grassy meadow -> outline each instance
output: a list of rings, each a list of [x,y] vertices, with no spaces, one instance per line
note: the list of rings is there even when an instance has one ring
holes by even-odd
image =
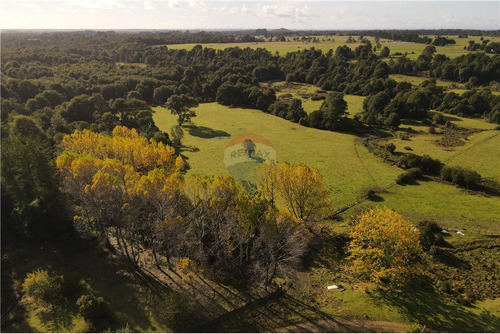
[[[197,115],[192,126],[185,127],[184,148],[182,153],[192,167],[187,174],[227,174],[223,159],[225,148],[231,137],[247,133],[254,133],[266,137],[275,148],[278,161],[294,163],[304,163],[319,170],[330,192],[334,208],[338,209],[355,201],[371,188],[384,188],[394,183],[395,177],[403,171],[398,168],[387,164],[367,151],[361,144],[357,144],[359,139],[354,135],[308,128],[257,110],[225,107],[216,103],[206,103],[196,108]],[[448,227],[475,229],[473,233],[493,233],[499,229],[498,213],[500,209],[500,200],[496,197],[485,197],[471,194],[467,191],[447,184],[430,181],[418,181],[418,184],[404,186],[396,185],[379,194],[374,201],[366,200],[343,213],[342,218],[347,219],[362,208],[370,206],[387,206],[395,209],[413,221],[417,222],[423,219],[434,219]],[[423,133],[414,136],[407,140],[392,139],[399,152],[409,145],[416,154],[427,154],[445,161],[450,165],[462,165],[471,167],[486,177],[499,180],[500,176],[498,165],[499,149],[499,136],[488,139],[495,132],[491,130],[476,133],[470,136],[466,145],[456,148],[452,151],[444,149],[432,143],[433,135]],[[164,131],[169,131],[176,119],[166,108],[156,107],[154,117],[156,124]],[[486,127],[490,124],[475,119]]]
[[[197,115],[194,119],[194,126],[184,128],[185,136],[183,140],[184,149],[182,153],[192,167],[187,173],[194,174],[201,173],[210,175],[227,174],[223,159],[224,150],[230,139],[223,137],[249,133],[258,134],[268,139],[275,148],[278,162],[304,163],[320,171],[330,192],[334,207],[339,208],[354,201],[370,188],[387,185],[393,181],[400,171],[397,167],[387,165],[367,151],[364,147],[356,143],[358,138],[354,135],[321,130],[305,127],[257,110],[225,107],[216,103],[206,103],[195,109]],[[154,117],[155,122],[162,131],[169,131],[176,119],[166,108],[156,107]],[[210,139],[216,137],[220,139]]]
[[[400,74],[390,74],[389,77],[397,82],[408,82],[412,84],[413,85],[417,86],[424,82],[425,81],[430,79],[426,77],[424,77],[412,76]],[[436,85],[439,86],[443,87],[446,89],[464,89],[464,85],[460,83],[436,79]]]
[[[500,134],[498,130],[486,130],[479,132],[475,132],[460,140],[463,145],[450,147],[440,145],[437,141],[446,135],[442,134],[419,133],[412,136],[407,139],[394,138],[389,141],[396,145],[396,152],[409,152],[421,155],[427,155],[440,160],[448,165],[469,167],[484,176],[500,182],[500,167],[499,163],[500,151]],[[473,121],[485,123],[485,127],[493,124],[484,122],[477,120]],[[460,124],[463,122],[459,121],[454,124]],[[405,149],[409,147],[411,150]]]
[[[277,52],[282,56],[290,52],[299,51],[313,47],[326,52],[331,49],[335,50],[338,46],[347,45],[353,49],[360,45],[360,43],[346,43],[348,36],[333,36],[331,37],[317,36],[320,41],[316,43],[310,42],[293,41],[290,37],[286,42],[279,42],[275,41],[238,43],[212,43],[200,44],[204,47],[223,50],[231,47],[250,48],[255,49],[260,48],[264,48],[268,50],[273,54]],[[382,46],[386,46],[390,49],[392,56],[396,53],[404,54],[408,52],[407,57],[411,59],[417,59],[427,44],[421,43],[412,43],[393,41],[385,39],[379,39]],[[480,41],[480,37],[476,36],[470,36],[467,38],[459,38],[456,36],[446,36],[452,38],[456,41],[456,45],[449,45],[440,47],[436,47],[438,53],[444,54],[451,58],[470,52],[464,49],[468,44],[469,40]],[[190,50],[199,43],[187,43],[185,44],[174,44],[166,45],[170,49],[181,49]],[[493,41],[498,41],[500,38],[490,37],[486,37]],[[375,40],[372,36],[367,38],[375,45]],[[352,36],[358,40],[360,36]],[[334,39],[328,42],[328,38]],[[436,36],[428,36],[433,38]]]
[[[294,41],[288,37],[286,42],[260,42],[238,43],[214,43],[200,44],[205,47],[216,49],[224,49],[232,47],[249,48],[255,49],[260,48],[264,48],[268,50],[273,54],[277,52],[282,56],[286,55],[287,53],[309,49],[312,47],[322,50],[326,52],[331,49],[335,50],[338,46],[347,45],[348,36],[332,36],[333,41],[323,41],[324,37],[318,36],[320,42],[316,43],[308,42]],[[191,50],[197,43],[189,43],[187,44],[176,44],[166,45],[170,49],[182,49]],[[349,46],[355,48],[362,43],[350,43]],[[368,37],[368,39],[374,43],[374,37]]]
[[[317,100],[315,101],[311,99],[310,95],[314,94],[318,91],[322,91],[318,87],[309,84],[295,83],[289,83],[283,81],[279,82],[274,82],[271,86],[276,92],[277,97],[288,94],[295,98],[301,99],[304,110],[309,113],[319,109],[323,101],[324,100]],[[347,111],[350,117],[354,117],[357,114],[363,111],[363,102],[365,97],[361,96],[345,94],[344,98],[347,103]],[[326,92],[324,92],[325,96]]]

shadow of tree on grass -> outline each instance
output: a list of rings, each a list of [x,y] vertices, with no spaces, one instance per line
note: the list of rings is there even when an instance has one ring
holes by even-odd
[[[396,290],[380,293],[374,298],[378,298],[380,302],[388,303],[396,307],[413,322],[425,325],[433,330],[459,332],[498,332],[500,329],[500,318],[488,312],[484,311],[478,314],[450,300],[443,300],[436,292],[425,290],[414,289]]]
[[[188,131],[190,135],[206,139],[210,139],[220,137],[230,137],[230,134],[225,131],[221,130],[215,130],[208,127],[203,126],[191,125],[186,125],[183,127],[187,128]]]

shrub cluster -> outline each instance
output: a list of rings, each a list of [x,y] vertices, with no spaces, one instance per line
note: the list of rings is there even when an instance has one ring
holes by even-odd
[[[440,174],[441,178],[445,181],[451,182],[459,186],[470,189],[475,189],[480,185],[481,181],[481,176],[476,172],[470,169],[456,166],[457,167],[442,167]]]
[[[70,311],[72,302],[76,304],[79,313],[88,323],[91,331],[98,332],[111,329],[115,326],[115,319],[110,308],[108,303],[103,298],[96,295],[89,286],[86,286],[72,275],[57,275],[47,270],[40,269],[28,274],[22,285],[22,289],[25,294],[35,300],[35,302],[52,310],[57,308],[66,311]]]
[[[402,168],[419,168],[423,174],[428,175],[439,175],[441,169],[443,165],[438,159],[434,159],[427,155],[421,156],[412,153],[408,153],[401,156],[398,162],[398,166]]]
[[[420,233],[419,240],[422,247],[425,251],[429,250],[433,246],[442,246],[446,244],[441,233],[442,229],[436,222],[432,221],[426,221],[419,222],[418,229]]]
[[[90,330],[98,332],[114,327],[114,317],[108,302],[105,301],[103,297],[100,297],[91,292],[83,295],[77,300],[76,304],[78,308],[79,313],[91,326]]]
[[[404,172],[397,177],[396,182],[398,184],[407,184],[411,183],[422,176],[422,172],[420,168],[412,168]]]

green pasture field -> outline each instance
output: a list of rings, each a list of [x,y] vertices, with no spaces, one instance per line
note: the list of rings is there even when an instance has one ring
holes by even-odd
[[[277,97],[286,94],[291,94],[295,98],[301,99],[304,110],[308,113],[319,109],[323,101],[321,100],[314,101],[307,97],[307,94],[313,94],[321,88],[313,85],[300,83],[289,83],[282,81],[280,82],[274,82],[271,86],[276,92]],[[363,111],[363,102],[365,97],[354,95],[344,95],[344,99],[346,100],[348,107],[347,111],[351,117]]]
[[[429,78],[423,77],[413,76],[398,74],[392,74],[388,76],[397,82],[408,82],[412,84],[413,85],[417,86],[424,82],[425,81],[431,79]],[[437,86],[441,86],[448,89],[464,89],[464,85],[460,83],[436,79],[436,84]]]
[[[333,36],[334,41],[322,41],[326,36],[317,36],[321,42],[316,43],[308,42],[294,41],[288,38],[286,42],[268,42],[234,43],[212,43],[200,44],[204,47],[223,50],[231,47],[250,48],[255,49],[260,48],[264,48],[268,50],[273,54],[277,52],[282,56],[290,52],[299,51],[313,47],[326,52],[331,49],[335,50],[338,46],[347,45],[353,49],[360,45],[360,43],[346,43],[348,36]],[[380,39],[381,46],[387,46],[390,50],[392,55],[399,53],[403,54],[408,53],[407,57],[411,59],[417,59],[427,45],[422,43],[409,43]],[[453,58],[469,52],[463,48],[468,45],[469,40],[479,41],[481,37],[471,36],[460,40],[457,36],[448,36],[456,41],[456,45],[449,45],[441,47],[436,47],[438,53],[444,54],[451,58]],[[191,50],[197,43],[187,43],[185,44],[174,44],[166,45],[170,49],[182,49]],[[492,37],[485,37],[493,41],[498,41],[500,38]],[[375,45],[375,40],[372,36],[367,38]],[[360,36],[352,36],[358,40]],[[433,38],[436,36],[428,36]]]
[[[331,49],[334,50],[338,47],[343,45],[347,45],[354,49],[362,43],[353,43],[347,44],[346,41],[349,36],[333,36],[334,41],[327,41],[316,43],[308,42],[294,41],[289,39],[285,42],[261,42],[239,43],[214,43],[200,44],[204,47],[216,49],[224,49],[232,47],[249,48],[255,49],[260,48],[264,48],[268,50],[273,54],[277,52],[282,56],[286,55],[287,53],[309,49],[312,47],[326,52]],[[182,49],[191,50],[197,43],[189,43],[187,44],[178,44],[166,45],[170,49]],[[374,44],[374,38],[369,36],[369,40]],[[323,36],[316,36],[321,40],[325,37]]]
[[[308,128],[257,110],[225,107],[215,103],[206,103],[196,108],[197,117],[193,120],[194,126],[184,128],[183,153],[191,167],[187,174],[206,174],[210,175],[227,174],[223,159],[224,150],[230,138],[209,139],[215,137],[234,136],[246,133],[253,133],[261,135],[270,140],[276,150],[278,162],[303,163],[319,169],[331,194],[334,210],[356,201],[370,188],[384,188],[394,183],[395,178],[403,171],[397,167],[388,165],[370,153],[360,144],[355,144],[359,139],[354,135]],[[498,230],[498,213],[500,209],[500,200],[495,197],[484,197],[473,195],[462,189],[447,184],[430,181],[423,181],[415,185],[389,187],[388,192],[379,194],[377,202],[365,201],[344,213],[343,217],[347,219],[361,208],[370,205],[378,205],[392,207],[416,223],[422,219],[436,219],[446,225],[460,223],[459,227],[478,224],[480,232]],[[451,160],[449,165],[462,164],[461,158],[485,177],[499,178],[498,169],[494,165],[499,155],[493,140],[488,153],[471,149]],[[405,146],[411,146],[416,154],[427,154],[444,160],[463,149],[467,149],[469,144],[452,152],[448,152],[425,140],[424,134],[413,137],[410,141],[399,142],[395,140],[398,152]],[[154,117],[155,122],[162,131],[169,131],[176,119],[166,108],[156,107]],[[469,136],[471,144],[492,135],[491,130]],[[482,155],[490,156],[486,163],[479,160]],[[487,141],[482,144],[490,145]],[[482,163],[483,169],[479,168]]]
[[[453,185],[427,180],[419,180],[413,185],[395,185],[387,189],[384,193],[378,194],[374,201],[367,200],[343,213],[342,217],[346,219],[354,215],[360,210],[370,207],[387,207],[397,211],[415,224],[424,220],[433,220],[451,231],[461,230],[465,231],[465,236],[452,234],[457,241],[469,241],[485,234],[493,235],[497,234],[500,228],[500,223],[498,215],[500,211],[500,199],[494,196],[488,197],[481,195],[477,195]]]
[[[370,188],[386,185],[394,181],[401,169],[386,164],[371,154],[357,142],[357,137],[353,135],[309,128],[257,110],[225,107],[216,103],[205,103],[195,109],[197,114],[193,121],[195,126],[184,128],[185,136],[183,140],[183,153],[191,167],[188,174],[206,174],[210,175],[227,174],[223,159],[226,146],[229,142],[230,138],[210,139],[214,137],[234,136],[247,133],[258,134],[268,139],[275,148],[278,162],[304,163],[320,171],[330,192],[334,208],[339,208],[354,201]],[[156,107],[154,117],[155,122],[162,131],[170,131],[170,127],[175,124],[175,119],[166,108]]]
[[[420,155],[427,155],[440,160],[447,165],[468,167],[478,172],[481,176],[493,179],[500,183],[500,131],[496,130],[490,130],[470,134],[463,142],[464,146],[444,147],[435,142],[443,136],[438,133],[434,134],[426,133],[417,134],[405,140],[397,138],[389,140],[396,145],[396,152],[414,153]],[[404,148],[410,147],[411,151]]]

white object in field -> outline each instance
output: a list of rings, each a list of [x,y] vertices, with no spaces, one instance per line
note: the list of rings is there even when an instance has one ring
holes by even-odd
[[[465,234],[461,231],[459,229],[456,233],[460,235],[464,235]]]
[[[342,292],[346,290],[342,285],[332,285],[327,287],[328,290],[337,289]]]
[[[450,233],[446,230],[442,230],[441,232],[445,234],[449,234]]]

